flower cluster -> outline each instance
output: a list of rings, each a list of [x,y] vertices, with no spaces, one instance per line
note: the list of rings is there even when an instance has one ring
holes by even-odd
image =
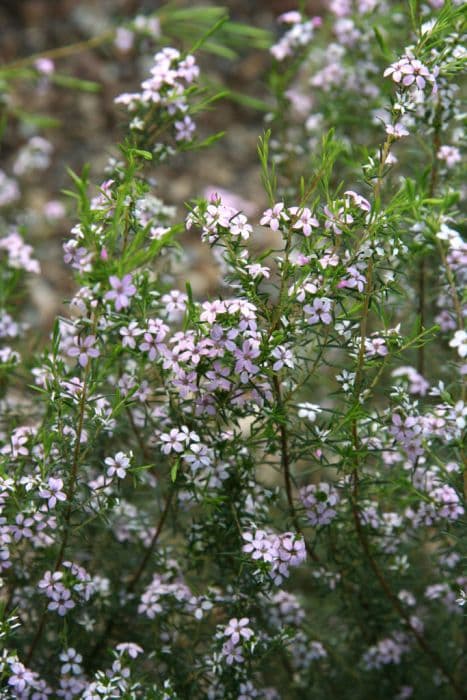
[[[151,77],[142,82],[140,92],[130,93],[123,93],[116,98],[115,103],[125,105],[133,116],[130,128],[144,133],[147,126],[148,114],[153,120],[156,113],[161,123],[168,121],[173,123],[175,141],[191,141],[196,127],[188,113],[189,107],[186,91],[188,86],[194,83],[200,74],[195,58],[189,54],[183,57],[178,50],[171,48],[166,48],[154,55],[154,65],[151,70]]]
[[[301,500],[303,505],[306,510],[306,516],[311,525],[315,526],[322,525],[328,525],[337,515],[336,507],[340,499],[338,492],[333,486],[326,482],[322,482],[318,485],[312,484],[301,489],[300,494]]]
[[[283,34],[272,48],[270,112],[258,148],[264,192],[252,202],[213,186],[205,197],[191,201],[185,222],[176,223],[179,209],[162,201],[164,164],[170,155],[197,148],[192,114],[202,112],[196,57],[168,47],[157,50],[151,72],[138,92],[121,94],[116,101],[128,107],[131,121],[117,158],[109,158],[93,188],[86,171],[73,177],[79,217],[63,245],[64,261],[77,284],[73,295],[37,350],[34,299],[27,301],[27,274],[40,274],[27,217],[13,207],[22,197],[17,182],[0,170],[0,342],[0,640],[0,682],[6,698],[140,698],[235,700],[345,696],[350,686],[355,700],[423,697],[464,698],[458,661],[466,590],[465,463],[467,333],[465,329],[466,248],[459,219],[461,149],[458,74],[466,58],[457,46],[463,24],[456,4],[422,3],[406,22],[379,0],[331,0],[323,20],[292,10],[278,18]],[[166,8],[156,17],[139,17],[110,35],[124,59],[171,30],[168,17],[196,19],[187,33],[197,32],[200,8]],[[52,146],[35,134],[12,160],[12,172],[21,179],[21,189],[50,163]],[[221,42],[255,36],[255,30],[221,19],[198,44],[229,56]],[[209,262],[213,292],[191,282],[192,246]],[[33,81],[54,80],[57,65],[32,57]],[[64,210],[50,198],[40,221],[62,220]],[[202,10],[217,21],[218,8]]]
[[[246,543],[242,548],[245,553],[249,554],[254,561],[260,561],[270,564],[270,575],[273,581],[276,585],[280,585],[285,577],[289,577],[289,568],[301,565],[306,558],[306,550],[304,540],[289,532],[281,535],[269,534],[262,530],[242,532],[242,537]]]

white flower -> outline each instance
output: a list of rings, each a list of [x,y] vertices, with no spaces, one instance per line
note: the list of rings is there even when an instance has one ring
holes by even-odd
[[[399,139],[410,134],[403,124],[397,123],[399,124],[391,125],[389,124],[385,125],[385,130],[388,135],[392,135],[395,139]]]
[[[467,332],[464,330],[458,330],[454,335],[453,339],[449,343],[450,347],[457,348],[458,353],[461,358],[467,357]]]
[[[120,451],[113,458],[109,457],[105,459],[105,463],[107,466],[107,475],[110,479],[116,476],[121,479],[125,478],[129,467],[132,454],[128,455]]]
[[[463,243],[462,238],[459,233],[455,230],[449,227],[444,223],[442,223],[439,231],[436,235],[437,238],[441,240],[447,241],[450,248],[459,249]]]
[[[240,619],[234,618],[231,619],[228,624],[224,631],[224,635],[230,637],[233,644],[237,645],[241,638],[248,640],[254,634],[253,630],[248,627],[249,619],[245,617]]]
[[[320,406],[312,403],[307,402],[298,404],[298,416],[307,420],[311,422],[315,421],[318,414],[322,412],[322,410]]]
[[[456,424],[461,430],[465,428],[466,425],[467,407],[463,401],[458,401],[453,408],[450,416],[456,423]]]

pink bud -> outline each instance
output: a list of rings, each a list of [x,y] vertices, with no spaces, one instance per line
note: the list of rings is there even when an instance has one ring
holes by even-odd
[[[49,75],[53,73],[55,69],[54,63],[51,59],[44,57],[40,57],[35,61],[34,65],[37,71],[45,75]]]
[[[302,18],[301,19],[301,14],[297,11],[289,11],[284,13],[277,17],[277,22],[287,24],[293,24],[300,23]]]
[[[107,261],[108,259],[108,254],[106,249],[105,247],[101,249],[100,256],[102,260]]]

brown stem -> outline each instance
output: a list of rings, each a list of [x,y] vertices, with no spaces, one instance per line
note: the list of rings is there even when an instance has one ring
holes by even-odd
[[[429,645],[421,634],[412,624],[410,616],[401,604],[399,600],[390,587],[385,577],[383,572],[379,567],[371,552],[369,544],[363,529],[359,514],[357,505],[358,487],[358,472],[356,468],[353,472],[354,487],[352,498],[352,509],[356,532],[358,538],[371,569],[375,577],[378,581],[383,591],[396,613],[404,620],[413,636],[422,650],[432,661],[445,677],[455,692],[458,697],[464,700],[467,698],[467,694],[459,684],[451,673],[446,667],[443,660]]]
[[[432,142],[432,161],[429,186],[428,189],[428,197],[432,198],[435,193],[438,179],[439,161],[437,154],[441,145],[440,134],[441,129],[440,112],[440,103],[438,103],[435,118],[434,130]],[[420,265],[418,280],[418,305],[419,327],[419,333],[422,333],[425,327],[426,284],[426,260],[423,256]],[[424,344],[421,344],[418,350],[417,368],[419,373],[423,375],[425,368],[425,353]]]
[[[25,662],[26,666],[29,666],[30,661],[31,661],[38,644],[42,636],[45,627],[45,623],[47,614],[47,605],[41,615],[41,616],[37,630],[32,642],[28,653],[26,657]]]
[[[153,536],[145,554],[138,568],[127,584],[127,592],[131,592],[135,587],[142,575],[152,555],[168,515],[173,499],[175,490],[172,486],[170,490],[162,513],[160,519]]]
[[[360,342],[355,379],[355,389],[358,397],[361,387],[362,371],[364,362],[365,348],[365,343],[367,335],[368,316],[373,285],[373,262],[370,258],[368,265],[366,277],[366,290],[363,305],[362,314],[360,322]]]
[[[148,461],[152,461],[152,456],[149,452],[135,423],[133,415],[130,407],[127,407],[126,412],[132,429],[138,443],[138,445],[145,460]]]
[[[67,497],[67,508],[65,514],[65,528],[60,551],[55,564],[54,571],[57,571],[63,560],[65,551],[68,541],[70,529],[70,523],[73,506],[72,502],[76,487],[79,462],[81,447],[81,439],[83,427],[86,402],[86,381],[88,366],[86,364],[86,372],[84,378],[82,395],[80,400],[78,426],[75,445],[71,472],[66,495]]]
[[[86,393],[86,381],[89,364],[86,367],[83,382],[83,388],[79,406],[78,428],[76,434],[76,440],[74,448],[72,466],[66,494],[67,498],[67,505],[64,517],[64,529],[63,536],[59,552],[54,565],[54,572],[59,569],[63,561],[65,552],[69,537],[71,516],[73,508],[72,502],[76,486],[81,444],[81,438],[83,427],[87,394]],[[33,657],[44,630],[47,613],[47,606],[43,612],[40,619],[39,626],[34,637],[26,657],[26,664],[28,665]]]
[[[417,629],[412,625],[410,617],[401,604],[398,598],[392,591],[384,575],[373,556],[361,523],[358,507],[358,478],[360,440],[359,442],[357,421],[352,421],[352,437],[355,453],[355,467],[352,473],[353,479],[352,510],[357,536],[372,571],[393,608],[406,624],[422,650],[435,664],[449,682],[458,697],[466,699],[467,695],[447,668],[443,661],[429,645]],[[363,369],[365,339],[367,331],[367,320],[372,289],[372,264],[370,260],[367,272],[367,287],[360,325],[360,331],[361,337],[355,382],[356,398],[359,399],[361,390],[361,377]],[[374,190],[375,200],[379,199],[384,163],[389,152],[390,141],[387,141],[383,148],[377,182]]]
[[[114,30],[109,30],[93,37],[89,39],[38,53],[32,54],[26,57],[5,65],[1,68],[4,70],[13,70],[30,66],[37,60],[41,58],[46,58],[55,59],[62,58],[97,47],[113,39],[115,32]]]
[[[453,676],[445,666],[443,660],[433,651],[424,638],[412,624],[409,616],[391,589],[383,573],[371,553],[370,548],[361,523],[358,508],[358,490],[359,478],[358,474],[360,442],[358,436],[358,429],[356,419],[352,423],[352,437],[355,453],[355,467],[352,473],[353,479],[352,510],[357,536],[371,568],[383,591],[394,609],[403,619],[422,650],[429,656],[446,678],[460,698],[467,698],[463,691]],[[364,349],[364,340],[366,336],[367,318],[369,307],[369,300],[371,293],[372,280],[371,275],[372,271],[369,264],[367,275],[367,290],[361,322],[361,342],[355,382],[358,398],[360,391],[360,381],[363,365],[362,347]]]
[[[312,559],[317,562],[319,558],[304,536],[295,508],[293,498],[293,491],[291,471],[291,462],[289,448],[288,434],[286,425],[281,420],[278,425],[281,449],[281,464],[283,473],[289,512],[296,532],[302,536],[305,543],[306,550]],[[274,375],[273,382],[277,407],[281,415],[284,416],[284,406],[281,391],[280,381],[277,375]]]
[[[419,333],[422,333],[425,327],[425,290],[426,268],[426,262],[425,258],[422,258],[420,265],[418,281],[418,305],[419,327]],[[424,344],[422,343],[418,349],[417,370],[422,375],[424,374],[425,366]]]
[[[162,513],[155,531],[150,543],[140,564],[135,572],[126,585],[126,594],[130,593],[134,590],[142,575],[152,555],[166,521],[173,499],[175,488],[172,487],[169,493]],[[113,614],[108,620],[103,633],[100,638],[92,649],[88,657],[90,661],[94,660],[105,645],[112,632],[116,622],[116,618]]]

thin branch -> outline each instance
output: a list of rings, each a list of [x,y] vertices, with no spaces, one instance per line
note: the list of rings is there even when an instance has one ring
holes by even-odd
[[[293,498],[293,491],[291,471],[291,461],[290,457],[288,433],[286,425],[281,420],[278,424],[281,449],[281,464],[284,477],[284,481],[290,516],[292,520],[296,532],[302,536],[305,543],[306,550],[312,559],[317,562],[319,558],[307,541],[303,533],[295,508]],[[273,382],[277,408],[282,416],[284,414],[284,405],[281,392],[280,382],[278,376],[274,374]]]
[[[14,70],[27,67],[33,64],[39,59],[44,58],[57,59],[62,58],[82,52],[99,46],[112,40],[115,35],[115,30],[108,30],[89,39],[56,48],[38,53],[32,54],[26,57],[4,65],[2,66],[2,70]]]
[[[440,135],[441,127],[441,106],[439,100],[436,110],[433,136],[432,143],[432,161],[428,191],[428,197],[432,198],[435,193],[438,180],[439,164],[439,160],[437,154],[441,145]],[[420,265],[418,280],[418,301],[419,333],[423,332],[425,325],[426,287],[426,257],[423,255]],[[424,344],[421,344],[418,350],[418,355],[417,368],[419,373],[423,375],[425,368],[425,355]]]
[[[371,552],[368,541],[363,529],[358,510],[357,502],[358,492],[358,472],[356,468],[353,473],[354,486],[352,498],[352,509],[356,532],[358,538],[371,569],[387,598],[395,611],[404,621],[407,625],[411,633],[424,653],[428,656],[445,677],[455,692],[458,697],[464,700],[467,698],[467,694],[447,668],[439,655],[431,648],[422,635],[412,624],[410,616],[401,604],[398,598],[393,592],[386,579],[383,572],[379,567]]]
[[[175,492],[175,488],[172,486],[166,500],[165,505],[153,536],[144,556],[135,572],[128,582],[125,589],[127,594],[131,593],[135,588],[146,568],[153,553],[162,531],[169,513]],[[94,660],[105,645],[114,628],[117,616],[113,615],[108,619],[103,633],[90,652],[88,659],[90,661]]]
[[[86,381],[89,367],[87,363],[83,380],[83,387],[79,407],[78,427],[76,433],[71,472],[66,493],[67,501],[67,506],[64,517],[64,529],[63,536],[59,552],[55,561],[53,569],[55,573],[60,567],[63,561],[69,537],[71,516],[73,508],[73,497],[75,492],[77,479],[83,427],[87,395],[86,391],[87,387]],[[39,625],[26,657],[26,664],[28,665],[33,657],[44,630],[48,607],[46,606],[40,618]]]
[[[136,586],[142,575],[152,555],[161,533],[168,515],[173,499],[175,490],[172,486],[170,490],[162,513],[160,519],[153,536],[144,556],[138,568],[135,573],[131,578],[127,585],[127,592],[132,592]]]

